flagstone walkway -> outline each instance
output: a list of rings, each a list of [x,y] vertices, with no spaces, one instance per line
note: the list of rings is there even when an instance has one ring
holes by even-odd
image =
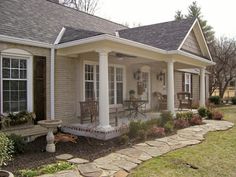
[[[68,161],[74,163],[79,167],[75,170],[64,171],[51,175],[44,175],[39,177],[103,177],[111,177],[109,176],[118,177],[126,177],[130,171],[136,167],[141,163],[155,157],[159,156],[176,149],[182,148],[186,146],[197,144],[204,140],[204,136],[207,132],[211,131],[226,130],[232,127],[234,124],[230,122],[225,121],[204,120],[205,124],[204,125],[194,126],[183,129],[177,131],[177,134],[170,136],[140,143],[133,146],[133,147],[120,150],[103,157],[97,159],[92,162],[89,162],[83,159],[69,157],[68,153],[64,155],[65,159],[63,159]],[[63,158],[63,153],[59,158]]]

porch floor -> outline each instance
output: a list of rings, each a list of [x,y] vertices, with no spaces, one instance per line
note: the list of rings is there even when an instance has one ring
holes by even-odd
[[[114,138],[119,136],[127,132],[128,130],[128,126],[131,121],[139,121],[137,120],[146,121],[155,118],[159,118],[161,114],[160,112],[148,112],[143,114],[145,114],[145,116],[139,115],[135,118],[124,116],[118,118],[118,121],[116,126],[115,123],[115,118],[111,116],[110,119],[110,124],[112,128],[106,131],[100,130],[97,128],[99,124],[98,121],[93,123],[88,123],[82,124],[78,123],[78,120],[74,122],[62,124],[64,125],[61,127],[63,132],[73,134],[78,136],[82,136],[94,138],[102,140],[106,140]],[[179,112],[184,112],[189,111],[191,110],[185,109],[181,110],[175,109],[176,113]],[[197,113],[197,112],[196,108],[191,111],[195,114]]]

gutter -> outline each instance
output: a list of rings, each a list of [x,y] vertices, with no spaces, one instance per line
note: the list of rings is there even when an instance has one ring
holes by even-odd
[[[19,38],[8,36],[4,35],[0,35],[0,41],[12,43],[15,43],[20,44],[33,46],[45,48],[52,48],[53,46],[53,44],[46,43],[32,40]]]

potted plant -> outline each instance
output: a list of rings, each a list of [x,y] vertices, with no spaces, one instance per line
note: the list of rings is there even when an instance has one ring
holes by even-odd
[[[4,133],[0,133],[0,143],[1,141],[0,146],[0,176],[3,177],[14,177],[14,175],[10,172],[3,170],[1,170],[1,168],[3,165],[7,165],[7,162],[11,160],[12,160],[12,154],[14,150],[14,148],[12,140],[9,139]]]
[[[134,99],[135,97],[135,91],[134,90],[130,90],[129,93],[130,100]]]

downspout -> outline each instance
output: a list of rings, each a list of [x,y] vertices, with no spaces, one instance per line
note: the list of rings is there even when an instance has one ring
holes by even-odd
[[[50,70],[51,73],[50,74],[50,99],[51,103],[50,101],[51,113],[51,118],[49,119],[54,120],[55,118],[55,49],[53,46],[51,49],[51,55]]]
[[[50,76],[50,82],[51,80],[50,85],[51,83],[50,88],[50,101],[51,111],[51,115],[50,119],[53,120],[55,119],[55,47],[60,41],[65,31],[65,28],[63,27],[60,32],[55,41],[54,44],[51,48],[51,54],[50,71],[51,71]]]

